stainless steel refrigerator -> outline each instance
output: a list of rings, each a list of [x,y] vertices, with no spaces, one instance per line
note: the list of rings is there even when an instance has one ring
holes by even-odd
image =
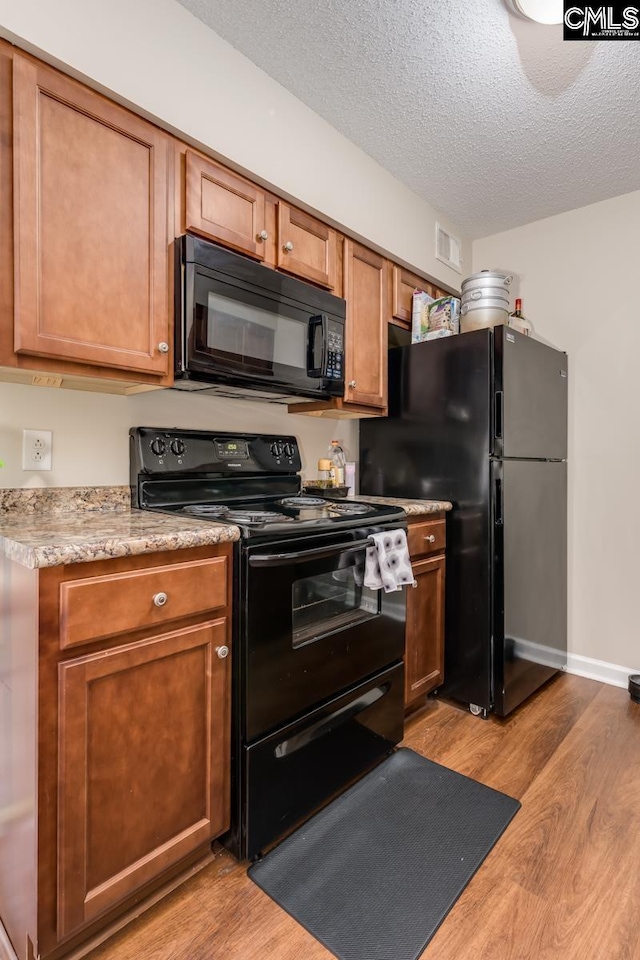
[[[507,715],[566,663],[567,629],[567,355],[503,326],[389,350],[389,418],[362,421],[360,428],[361,494],[451,500],[454,508],[448,518],[445,635],[445,679],[441,693],[469,705],[473,713]]]

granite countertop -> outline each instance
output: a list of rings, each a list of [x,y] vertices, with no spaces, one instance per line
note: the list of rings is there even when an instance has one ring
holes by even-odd
[[[122,489],[129,496],[129,488],[95,488],[96,493],[90,488],[57,488],[61,493],[56,498],[53,490],[43,491],[40,497],[32,489],[19,494],[14,490],[0,492],[0,553],[28,568],[38,568],[195,547],[238,540],[240,533],[236,526],[195,520],[127,508]]]
[[[349,499],[360,501],[366,501],[374,503],[396,505],[402,507],[408,516],[416,516],[452,510],[452,503],[448,501],[422,500],[407,498],[382,497],[363,495],[358,495]]]
[[[0,491],[0,553],[31,569],[201,546],[238,540],[241,534],[236,526],[128,508],[130,492],[128,487],[98,487],[94,488],[9,489]],[[362,495],[351,499],[401,506],[410,517],[450,510],[452,505],[446,501],[417,500],[404,498],[377,497]]]

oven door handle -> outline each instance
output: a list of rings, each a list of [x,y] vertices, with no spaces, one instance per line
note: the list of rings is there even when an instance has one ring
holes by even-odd
[[[370,538],[366,538],[344,546],[338,546],[334,545],[316,549],[278,554],[259,554],[248,557],[250,566],[266,567],[287,565],[299,560],[310,561],[335,555],[358,551],[371,544]]]

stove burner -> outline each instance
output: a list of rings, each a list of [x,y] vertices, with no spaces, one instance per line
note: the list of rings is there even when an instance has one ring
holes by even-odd
[[[225,505],[205,504],[195,504],[184,507],[181,511],[196,516],[213,517],[225,516],[229,512],[229,507]]]
[[[327,505],[327,500],[318,497],[306,496],[295,496],[293,497],[289,497],[279,501],[279,505],[290,507],[323,507]]]
[[[362,515],[370,512],[370,507],[364,504],[350,503],[341,503],[332,501],[330,509],[344,515]]]
[[[294,519],[274,511],[245,510],[233,509],[225,515],[225,520],[232,522],[253,524],[277,522],[291,521]]]

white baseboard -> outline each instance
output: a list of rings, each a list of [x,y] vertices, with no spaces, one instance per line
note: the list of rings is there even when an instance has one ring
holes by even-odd
[[[629,668],[579,655],[568,653],[566,672],[619,687],[627,688],[629,675],[636,673],[640,673],[640,669]]]

